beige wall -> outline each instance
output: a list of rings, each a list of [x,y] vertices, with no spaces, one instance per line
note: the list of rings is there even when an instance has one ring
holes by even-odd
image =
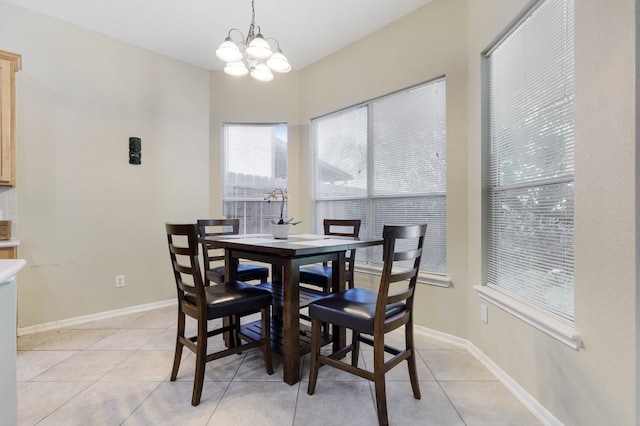
[[[23,68],[17,76],[17,172],[18,213],[15,232],[21,243],[18,256],[27,259],[27,267],[20,273],[18,289],[18,326],[23,327],[174,298],[175,294],[163,231],[164,221],[190,221],[209,212],[208,154],[209,150],[209,72],[0,2],[0,47],[23,55]],[[142,165],[128,165],[128,140],[130,136],[142,137]],[[126,287],[115,288],[116,274],[125,274]]]
[[[303,70],[277,77],[266,86],[248,79],[234,80],[217,71],[209,73],[0,3],[0,48],[24,54],[23,70],[19,75],[18,118],[18,170],[19,216],[17,233],[24,244],[20,252],[30,263],[20,278],[19,324],[24,326],[174,297],[161,227],[165,220],[192,220],[203,214],[220,214],[220,123],[225,122],[288,122],[291,212],[305,220],[299,231],[310,230],[308,122],[310,118],[445,75],[447,82],[448,179],[447,184],[448,275],[454,280],[451,289],[420,285],[415,318],[420,325],[468,339],[560,421],[568,425],[636,424],[636,273],[635,30],[635,1],[608,2],[605,10],[597,0],[576,0],[576,329],[584,340],[584,347],[576,351],[490,304],[488,325],[479,321],[480,300],[472,286],[482,284],[481,164],[480,159],[480,54],[528,4],[528,0],[434,0],[431,4]],[[143,166],[126,165],[126,140],[132,134],[143,138]],[[112,277],[119,273],[127,274],[127,288],[115,290]]]

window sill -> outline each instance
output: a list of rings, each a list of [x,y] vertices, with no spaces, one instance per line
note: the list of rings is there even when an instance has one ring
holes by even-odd
[[[485,285],[476,285],[474,287],[482,299],[484,299],[541,331],[575,350],[579,350],[582,345],[582,341],[581,337],[575,330],[573,326],[567,323],[549,315],[524,303],[518,301],[500,292]]]
[[[432,274],[424,273],[419,273],[418,278],[418,283],[430,285],[447,288],[452,286],[452,282],[451,278],[445,275]],[[382,271],[382,267],[365,264],[359,264],[357,262],[354,268],[356,272],[374,275],[381,275]]]

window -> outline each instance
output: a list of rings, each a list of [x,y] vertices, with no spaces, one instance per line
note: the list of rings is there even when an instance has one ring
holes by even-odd
[[[428,223],[427,241],[421,267],[421,271],[442,274],[446,272],[446,120],[445,111],[446,85],[443,78],[435,81],[312,120],[312,136],[314,144],[315,186],[314,191],[316,232],[322,232],[323,218],[362,220],[361,235],[380,238],[384,224]],[[357,261],[381,265],[381,247],[357,251]]]
[[[223,162],[223,213],[226,218],[240,218],[241,233],[270,233],[270,220],[279,218],[278,203],[267,203],[264,199],[267,194],[275,188],[287,188],[287,126],[283,124],[224,124],[222,126]]]
[[[540,2],[486,54],[484,105],[489,146],[487,265],[487,285],[529,306],[533,306],[571,323],[574,317],[574,99],[573,0],[546,0]]]

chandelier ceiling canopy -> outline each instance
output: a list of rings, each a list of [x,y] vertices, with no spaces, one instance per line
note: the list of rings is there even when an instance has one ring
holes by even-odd
[[[254,0],[252,0],[252,16],[250,25],[246,38],[241,31],[235,28],[230,29],[224,41],[215,52],[217,57],[227,63],[224,69],[225,73],[232,76],[243,76],[249,74],[254,78],[261,81],[271,81],[274,77],[272,71],[283,73],[291,71],[291,66],[281,50],[278,41],[271,37],[265,39],[261,33],[261,27],[255,25],[255,13]],[[231,35],[237,32],[241,38],[236,42]],[[275,51],[271,47],[268,41],[273,41],[275,45]]]

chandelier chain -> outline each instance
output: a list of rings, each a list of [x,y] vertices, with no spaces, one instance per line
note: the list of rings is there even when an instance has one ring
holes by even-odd
[[[252,0],[252,16],[248,33],[247,35],[246,44],[247,46],[255,37],[255,32],[254,34],[255,28],[255,0]]]

